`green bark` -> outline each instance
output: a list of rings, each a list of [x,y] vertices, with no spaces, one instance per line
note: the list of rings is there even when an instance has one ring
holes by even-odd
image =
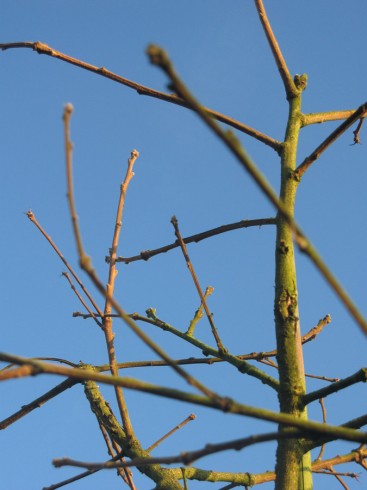
[[[278,393],[280,411],[307,420],[307,411],[302,406],[301,400],[306,391],[302,350],[298,304],[298,294],[292,230],[284,217],[278,212],[277,221],[276,255],[275,296],[274,308],[280,385]],[[312,490],[312,474],[310,470],[311,459],[309,454],[303,456],[301,444],[297,439],[286,439],[278,441],[276,469],[276,490]],[[291,216],[293,217],[298,180],[294,178],[294,171],[296,167],[296,157],[299,134],[301,126],[301,94],[289,100],[289,115],[281,162],[281,179],[280,198]],[[280,430],[288,430],[281,427]]]
[[[92,409],[98,420],[104,427],[112,440],[116,441],[123,451],[125,456],[131,459],[151,458],[150,454],[142,448],[138,440],[134,437],[128,438],[124,430],[115,417],[111,409],[100,393],[97,384],[93,381],[87,381],[84,383],[86,395],[90,403]],[[155,490],[183,490],[182,486],[174,475],[171,470],[162,468],[159,464],[153,464],[151,465],[141,465],[137,466],[138,470],[153,480],[156,484]]]

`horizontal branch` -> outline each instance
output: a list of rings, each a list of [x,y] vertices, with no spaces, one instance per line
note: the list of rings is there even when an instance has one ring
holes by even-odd
[[[5,50],[17,48],[30,48],[38,53],[53,57],[116,82],[136,91],[139,95],[143,95],[155,98],[189,109],[192,109],[185,101],[174,94],[168,94],[137,83],[114,73],[103,67],[98,67],[67,55],[50,47],[46,44],[41,42],[14,42],[10,43],[0,43],[0,49]],[[244,133],[256,139],[280,153],[282,147],[282,143],[236,120],[214,110],[206,108],[206,112],[212,117],[219,121]]]
[[[182,239],[187,244],[194,242],[197,243],[203,240],[229,231],[256,226],[272,225],[276,224],[276,218],[266,218],[262,219],[243,220],[233,223],[220,226]],[[138,255],[126,258],[120,256],[116,258],[116,262],[123,262],[127,264],[134,261],[143,260],[147,261],[152,257],[159,254],[167,252],[175,248],[180,247],[179,241],[177,239],[174,243],[152,250],[147,250],[143,251]],[[109,258],[107,255],[105,259],[108,264]]]
[[[320,156],[329,146],[333,143],[351,126],[359,119],[365,115],[367,111],[367,101],[355,111],[324,140],[297,168],[294,173],[294,177],[300,179],[307,170]]]
[[[301,126],[304,127],[315,124],[322,124],[322,123],[335,121],[344,120],[348,118],[355,113],[356,108],[352,110],[332,111],[326,112],[310,113],[306,114],[302,114],[301,119]]]
[[[312,402],[321,398],[324,398],[329,395],[337,392],[348,387],[360,382],[367,382],[367,368],[362,368],[354,374],[346,378],[340,380],[321,389],[317,390],[305,395],[303,399],[304,404],[306,405]]]
[[[230,482],[237,485],[250,487],[275,480],[275,472],[269,471],[261,474],[245,473],[220,472],[211,470],[202,469],[190,466],[185,468],[184,472],[187,479],[198,481],[217,482]],[[112,462],[100,463],[91,463],[73,460],[68,458],[61,458],[53,460],[54,466],[58,467],[67,466],[98,469],[110,469],[115,467],[124,466],[132,467],[142,463],[149,464],[159,463],[162,464],[172,464],[177,462],[185,464],[191,455],[198,454],[201,452],[205,453],[205,449],[203,450],[182,453],[176,456],[168,457],[155,458],[151,460],[140,461],[132,460],[115,466]],[[331,466],[353,462],[360,463],[367,459],[367,450],[362,448],[343,455],[338,455],[332,458],[325,460],[317,460],[312,463],[312,471],[318,471]],[[181,468],[174,468],[170,470],[174,476],[179,479],[182,474]],[[225,447],[226,443],[221,444],[208,445],[208,450],[212,447],[219,447],[223,445],[223,450],[230,449],[238,449],[235,447]],[[277,434],[283,438],[290,436],[285,432]],[[264,438],[263,440],[272,440]],[[255,438],[260,436],[252,436]]]
[[[367,433],[362,431],[305,420],[298,418],[286,413],[280,413],[243,404],[227,397],[210,398],[206,396],[194,394],[175,389],[159,386],[131,378],[117,376],[103,375],[90,369],[76,368],[70,368],[43,363],[35,360],[0,352],[0,361],[9,362],[26,367],[30,376],[46,373],[70,377],[82,381],[90,380],[114,386],[120,386],[142,392],[156,395],[218,410],[228,413],[240,415],[300,429],[307,432],[312,439],[318,435],[331,437],[338,439],[363,443],[367,443]],[[0,371],[0,382],[3,375]],[[23,376],[27,375],[23,371]]]

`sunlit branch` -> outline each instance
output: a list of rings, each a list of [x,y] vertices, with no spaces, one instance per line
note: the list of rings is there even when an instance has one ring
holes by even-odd
[[[344,426],[333,426],[312,421],[304,420],[282,412],[276,412],[243,404],[229,398],[219,397],[215,399],[197,394],[193,394],[179,390],[159,386],[131,378],[99,374],[92,369],[80,368],[70,368],[44,363],[31,359],[0,352],[0,361],[23,365],[28,371],[29,377],[45,373],[70,377],[82,381],[89,380],[114,386],[116,385],[141,392],[148,393],[168,398],[182,401],[230,413],[267,421],[307,431],[314,439],[316,435],[363,443],[367,443],[367,433]],[[0,371],[0,382],[3,375]]]
[[[130,182],[134,175],[133,168],[136,161],[139,156],[139,152],[134,149],[131,153],[128,163],[125,177],[120,186],[120,194],[118,203],[114,230],[110,252],[109,271],[106,289],[108,294],[111,298],[114,294],[115,283],[118,271],[117,271],[115,261],[122,224],[123,212],[127,190]],[[104,310],[103,325],[111,372],[112,375],[118,375],[118,370],[116,361],[116,357],[114,341],[114,335],[112,327],[112,318],[109,316],[112,311],[112,305],[106,296]],[[127,407],[121,387],[115,387],[115,394],[124,428],[128,437],[132,437],[134,433]]]
[[[291,98],[298,94],[298,90],[291,76],[277,41],[275,36],[273,32],[264,7],[262,0],[255,0],[255,3],[261,23],[268,41],[284,85],[287,96],[287,98]]]
[[[57,254],[61,260],[70,272],[81,288],[95,309],[99,316],[102,316],[102,312],[86,288],[73,269],[67,261],[50,236],[45,231],[41,225],[40,225],[32,211],[27,211],[27,216],[30,220],[37,228],[50,244]],[[94,319],[99,326],[102,326],[100,322],[94,317]],[[71,142],[70,147],[71,149]]]
[[[263,218],[265,219],[242,220],[238,222],[222,226],[203,232],[183,238],[184,243],[188,244],[193,242],[197,243],[204,239],[212,237],[229,231],[256,226],[273,225],[277,222],[275,218]],[[153,250],[147,250],[143,251],[138,255],[126,258],[127,257],[116,257],[116,262],[123,262],[127,264],[134,261],[143,260],[147,261],[152,257],[159,254],[167,252],[180,246],[177,240],[173,243]],[[109,262],[109,257],[107,256],[105,261]]]
[[[120,76],[110,71],[104,67],[98,67],[91,64],[72,57],[60,52],[41,42],[15,42],[11,43],[4,43],[0,44],[0,50],[6,50],[16,48],[29,48],[40,54],[44,54],[61,60],[116,82],[136,91],[139,95],[143,95],[155,98],[186,108],[191,109],[189,105],[175,94],[169,94],[161,92],[137,83]],[[206,112],[212,117],[219,121],[252,137],[272,148],[279,153],[281,152],[282,144],[278,141],[236,120],[209,108],[205,108]]]
[[[212,130],[232,153],[251,176],[256,183],[268,199],[273,204],[288,223],[294,234],[294,239],[302,253],[304,253],[309,257],[333,290],[353,317],[364,333],[367,334],[367,322],[344,289],[326,265],[311,243],[302,231],[289,212],[286,206],[278,197],[275,191],[255,165],[245,151],[238,140],[233,133],[224,131],[215,121],[206,114],[202,107],[192,95],[183,83],[177,74],[166,52],[158,46],[150,45],[147,50],[148,55],[152,63],[158,66],[165,72],[172,82],[180,96],[186,100],[199,116]]]
[[[196,419],[196,415],[194,414],[190,414],[189,416],[163,436],[145,450],[149,453],[150,453],[164,441],[178,430],[185,426],[188,423]]]
[[[301,119],[301,126],[304,127],[309,125],[318,124],[322,124],[322,123],[335,121],[344,120],[350,117],[355,111],[355,109],[351,110],[337,111],[322,112],[314,113],[302,114]]]
[[[328,147],[332,144],[351,126],[359,119],[365,115],[367,111],[367,102],[360,106],[357,110],[340,125],[300,164],[297,168],[294,173],[294,178],[300,179],[303,175],[308,169],[320,156]]]

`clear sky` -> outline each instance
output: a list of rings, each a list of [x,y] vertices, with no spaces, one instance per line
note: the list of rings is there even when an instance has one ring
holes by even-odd
[[[0,51],[1,93],[0,123],[2,231],[1,248],[2,350],[28,357],[46,356],[99,364],[107,363],[103,336],[92,322],[72,318],[72,312],[83,309],[61,274],[65,267],[25,215],[30,208],[73,266],[78,268],[66,198],[62,114],[64,104],[71,101],[75,108],[72,124],[76,200],[85,247],[104,282],[108,270],[103,260],[111,244],[119,188],[132,148],[140,152],[126,200],[119,253],[128,256],[175,241],[170,218],[176,214],[183,237],[238,220],[273,217],[274,210],[231,155],[190,111],[144,96],[104,78],[27,49]],[[1,1],[0,42],[41,41],[65,53],[161,91],[167,91],[167,78],[149,62],[144,51],[152,41],[167,49],[180,75],[201,102],[282,141],[288,111],[283,86],[251,1],[91,1]],[[303,100],[303,112],[355,109],[366,100],[365,27],[366,1],[298,1],[264,2],[292,75],[306,72],[310,78]],[[352,129],[342,136],[309,170],[299,187],[296,218],[366,316],[366,306],[366,128],[361,129],[362,144],[353,146]],[[203,289],[211,284],[216,290],[208,302],[223,342],[234,355],[275,348],[273,317],[274,269],[274,228],[267,226],[231,232],[188,247]],[[81,388],[77,386],[0,433],[1,479],[7,490],[38,490],[77,473],[78,469],[53,469],[51,459],[63,456],[90,461],[106,460],[105,446]],[[363,366],[367,340],[309,261],[297,252],[301,323],[304,334],[328,313],[333,321],[317,339],[305,347],[306,373],[343,379]],[[272,425],[127,391],[133,426],[146,447],[194,411],[198,418],[158,448],[153,455],[171,455],[213,443],[276,429]],[[115,295],[126,311],[144,313],[148,307],[155,307],[160,318],[184,331],[200,303],[181,253],[177,250],[145,261],[120,266]],[[244,378],[234,368],[216,365],[187,369],[211,388],[247,404],[278,410],[275,394],[255,380]],[[194,466],[225,471],[260,472],[274,469],[274,443],[237,452],[228,452],[198,461]],[[60,377],[39,377],[0,384],[1,420],[60,382]],[[365,390],[358,386],[325,400],[329,423],[341,424],[364,413]],[[273,150],[239,132],[239,139],[277,191],[279,186],[279,158]],[[148,360],[157,358],[120,322],[115,323],[118,361]],[[174,358],[202,356],[202,352],[144,323],[141,327]],[[328,123],[303,129],[297,161],[301,162],[340,123]],[[182,389],[190,389],[166,367],[124,371],[125,375]],[[74,484],[74,489],[122,488],[114,473],[103,472]],[[335,477],[315,477],[315,488],[341,488]],[[349,452],[356,445],[341,443],[331,445],[324,457]],[[206,320],[198,326],[198,337],[213,344]],[[226,484],[189,483],[190,490],[220,488]],[[134,472],[139,490],[152,489],[152,483]],[[309,409],[311,419],[323,420],[318,402]],[[347,481],[350,489],[363,488],[367,481],[363,474],[359,482]],[[308,379],[308,390],[324,387],[326,382]],[[107,399],[114,400],[110,389],[102,388]],[[275,377],[275,369],[259,366]],[[356,465],[342,470],[360,472]],[[90,286],[100,305],[104,302]]]

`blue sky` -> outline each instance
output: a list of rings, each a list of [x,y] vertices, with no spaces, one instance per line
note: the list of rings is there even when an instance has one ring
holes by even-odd
[[[0,52],[2,191],[2,345],[1,350],[26,356],[51,356],[99,364],[107,362],[103,337],[93,324],[70,316],[81,307],[61,274],[64,266],[24,215],[30,208],[77,270],[77,259],[66,201],[62,115],[64,103],[72,102],[75,108],[72,124],[76,200],[85,247],[102,279],[106,280],[107,268],[103,260],[111,243],[118,193],[132,148],[141,152],[127,196],[119,252],[125,257],[175,241],[170,216],[177,215],[183,237],[238,220],[275,216],[272,208],[236,161],[189,110],[136,94],[127,88],[57,60],[21,49]],[[205,104],[280,140],[284,137],[287,109],[284,90],[251,1],[120,1],[2,1],[0,42],[39,40],[60,51],[164,92],[168,81],[147,59],[145,49],[152,41],[166,48],[188,87]],[[365,1],[300,2],[265,2],[270,19],[292,75],[306,72],[310,79],[303,98],[303,112],[313,112],[356,108],[366,100],[365,27],[367,8]],[[352,130],[348,131],[311,168],[300,184],[295,217],[366,316],[367,235],[365,229],[366,135],[362,129],[362,145],[352,146]],[[210,284],[216,289],[209,302],[224,343],[234,355],[273,349],[274,229],[267,227],[232,232],[188,247],[203,289]],[[8,490],[39,489],[77,473],[71,469],[53,469],[51,459],[62,456],[91,461],[105,460],[104,444],[80,387],[75,387],[4,431],[0,436],[2,480]],[[304,352],[307,373],[342,378],[362,368],[367,340],[306,257],[297,254],[301,323],[304,334],[329,312],[333,322]],[[201,447],[208,442],[218,442],[274,429],[274,425],[218,413],[127,391],[133,424],[146,447],[192,412],[199,417],[157,449],[155,455],[168,455]],[[155,307],[159,317],[184,331],[200,302],[181,254],[177,250],[142,263],[120,264],[115,296],[127,311],[144,313],[147,307]],[[209,386],[244,403],[277,410],[276,396],[258,382],[243,377],[230,367],[216,365],[188,369]],[[268,444],[237,453],[229,452],[196,462],[199,467],[228,471],[263,472],[274,465],[274,445]],[[1,420],[60,382],[59,378],[48,376],[1,383]],[[327,399],[328,422],[339,424],[363,414],[362,386]],[[273,150],[239,132],[239,139],[277,191],[279,186],[279,159]],[[120,361],[156,358],[121,322],[116,322],[116,349]],[[196,349],[145,324],[141,327],[173,357],[202,356]],[[327,123],[302,129],[298,158],[300,163],[339,123]],[[129,371],[126,375],[183,389],[189,389],[165,367]],[[121,488],[115,473],[104,472],[74,484],[74,489]],[[335,478],[315,477],[316,488],[341,488]],[[350,443],[331,444],[326,457],[354,449]],[[207,322],[201,321],[198,337],[212,343]],[[150,489],[152,484],[135,473],[138,489]],[[318,403],[309,408],[313,420],[322,420]],[[190,490],[224,486],[191,482]],[[322,381],[308,380],[309,391],[324,386]],[[366,477],[361,475],[360,483],[348,482],[351,489],[363,487]],[[102,388],[112,402],[111,390]],[[90,286],[101,306],[103,301]],[[274,376],[276,371],[263,367]]]

